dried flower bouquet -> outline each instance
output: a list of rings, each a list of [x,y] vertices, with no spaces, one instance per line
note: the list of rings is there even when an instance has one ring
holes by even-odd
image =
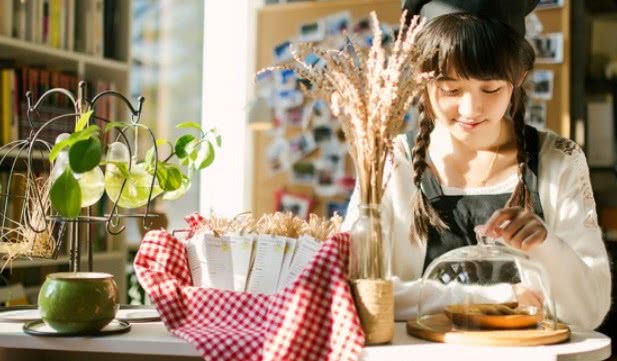
[[[311,95],[325,100],[340,123],[348,144],[350,154],[356,168],[360,192],[360,203],[366,205],[379,206],[385,189],[387,176],[384,172],[393,152],[393,139],[402,131],[405,116],[413,102],[424,88],[426,77],[418,77],[414,72],[414,65],[418,55],[414,40],[425,22],[416,16],[409,26],[405,26],[405,13],[401,16],[399,33],[391,47],[385,47],[382,41],[383,33],[375,13],[371,12],[370,16],[373,35],[372,45],[367,52],[361,49],[353,39],[348,36],[348,42],[343,50],[324,50],[307,43],[295,44],[291,50],[295,61],[282,67],[294,70],[300,78],[304,78],[311,83],[305,90]],[[368,278],[378,278],[383,272],[384,265],[379,263],[382,257],[376,257],[369,273]],[[307,64],[304,60],[311,51],[324,61],[325,66]],[[368,254],[382,254],[383,250],[381,237],[377,237],[370,246],[375,251]],[[271,71],[281,67],[263,69],[263,71]]]

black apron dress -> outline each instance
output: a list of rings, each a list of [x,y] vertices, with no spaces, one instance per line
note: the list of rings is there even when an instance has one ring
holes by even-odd
[[[474,227],[484,224],[496,210],[504,208],[512,193],[480,195],[444,195],[438,179],[428,167],[421,177],[421,190],[444,222],[450,228],[441,231],[430,225],[423,270],[435,259],[448,251],[477,243]],[[526,126],[525,133],[525,147],[528,154],[528,164],[525,179],[533,201],[534,211],[539,217],[544,218],[538,190],[539,136],[538,130],[530,126]],[[467,275],[477,279],[471,281],[482,283],[483,274],[490,278],[490,274],[494,271],[490,265],[475,264],[471,268],[477,270]],[[416,138],[410,133],[406,133],[411,155]],[[506,272],[515,271],[511,267],[500,267],[500,272]],[[488,266],[492,269],[482,269]]]

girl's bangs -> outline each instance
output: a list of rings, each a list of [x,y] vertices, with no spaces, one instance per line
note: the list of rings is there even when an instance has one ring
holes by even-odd
[[[458,16],[451,16],[447,15],[437,18],[427,26],[426,32],[422,36],[430,49],[434,49],[423,63],[423,71],[432,71],[440,75],[456,74],[459,78],[489,80],[505,80],[513,84],[518,75],[516,46],[519,42],[508,27],[500,23],[486,19],[481,21],[477,18],[456,14]]]

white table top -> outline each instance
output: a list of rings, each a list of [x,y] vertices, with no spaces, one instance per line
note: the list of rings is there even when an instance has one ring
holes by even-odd
[[[473,346],[435,343],[418,339],[407,335],[404,323],[396,323],[394,341],[390,345],[365,347],[361,360],[426,360],[469,359],[473,356],[474,361],[488,360],[493,361],[520,360],[581,360],[598,361],[607,359],[610,355],[611,339],[597,332],[581,332],[573,330],[570,341],[562,344],[546,346],[526,347],[507,347]],[[130,333],[100,337],[33,337],[22,332],[22,323],[0,323],[0,348],[29,349],[64,351],[73,351],[86,350],[93,352],[135,354],[187,356],[200,356],[191,344],[170,334],[161,322],[133,324]]]

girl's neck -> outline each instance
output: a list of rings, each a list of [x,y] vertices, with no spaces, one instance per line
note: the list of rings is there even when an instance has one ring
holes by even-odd
[[[510,121],[503,119],[501,125],[502,129],[493,136],[487,136],[488,140],[483,142],[481,138],[477,143],[463,142],[451,136],[447,128],[437,125],[431,135],[431,142],[428,150],[431,161],[430,166],[438,177],[442,185],[461,188],[468,188],[481,187],[495,184],[516,172],[516,143],[513,129]]]

